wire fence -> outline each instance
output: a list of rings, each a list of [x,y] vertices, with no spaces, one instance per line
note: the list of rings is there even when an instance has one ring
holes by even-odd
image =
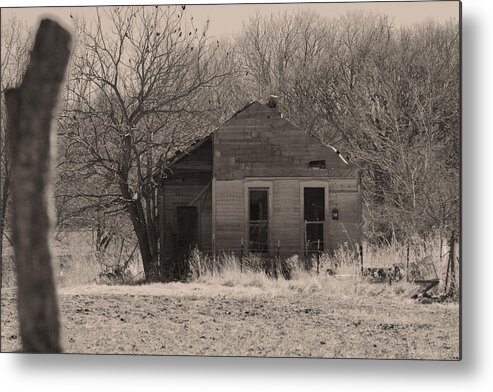
[[[342,267],[346,276],[370,276],[375,275],[379,278],[391,276],[396,280],[406,279],[411,282],[435,282],[440,291],[458,292],[460,285],[460,250],[458,241],[453,234],[449,240],[443,239],[439,241],[418,242],[385,246],[373,246],[367,243],[363,244],[344,244],[335,249],[325,249],[322,241],[310,241],[300,247],[293,244],[284,244],[281,240],[264,242],[249,241],[239,240],[237,246],[217,247],[214,242],[208,247],[201,248],[200,253],[216,261],[225,257],[234,257],[238,259],[240,270],[249,268],[249,259],[264,259],[263,267],[270,266],[284,263],[286,259],[295,258],[307,269],[321,273],[337,274]],[[267,250],[262,252],[254,251],[260,247]]]

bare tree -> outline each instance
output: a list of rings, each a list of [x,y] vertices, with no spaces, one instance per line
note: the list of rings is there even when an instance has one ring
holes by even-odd
[[[397,236],[402,239],[415,234],[423,235],[437,229],[442,231],[458,224],[458,178],[459,94],[458,27],[453,24],[441,26],[431,24],[396,30],[383,19],[362,19],[357,15],[342,31],[343,52],[337,58],[338,74],[322,67],[322,72],[316,73],[310,85],[315,89],[319,88],[314,107],[319,109],[327,125],[339,132],[338,147],[351,153],[351,158],[364,169],[363,183],[368,227],[367,233],[375,232],[387,239]],[[440,205],[441,216],[438,220],[434,208],[445,201],[447,206]],[[351,33],[352,27],[367,32],[359,38],[357,33]]]
[[[124,211],[128,213],[137,238],[147,281],[158,279],[158,260],[157,177],[165,175],[167,157],[178,149],[183,148],[207,132],[217,120],[217,105],[210,98],[210,92],[221,84],[229,72],[220,64],[219,45],[207,38],[207,24],[200,29],[195,27],[193,20],[182,7],[155,6],[149,7],[116,7],[103,14],[98,13],[96,24],[83,29],[74,63],[67,104],[62,121],[66,168],[77,178],[84,178],[84,185],[77,183],[76,195],[110,212]]]
[[[261,99],[273,94],[280,95],[283,102],[290,90],[298,72],[303,72],[305,67],[315,67],[323,53],[328,27],[317,14],[311,12],[299,11],[293,14],[283,13],[275,15],[263,16],[259,13],[252,17],[244,24],[242,33],[236,40],[236,57],[240,70],[240,76],[244,79],[253,98]]]

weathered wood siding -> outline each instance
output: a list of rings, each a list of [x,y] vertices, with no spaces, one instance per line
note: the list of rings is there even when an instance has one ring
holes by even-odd
[[[281,117],[276,110],[255,101],[234,116],[203,142],[189,155],[184,154],[172,167],[173,173],[163,183],[162,193],[164,198],[162,219],[164,251],[172,255],[177,233],[176,211],[178,206],[197,205],[199,215],[199,246],[202,251],[231,252],[239,253],[242,239],[248,252],[248,187],[269,188],[269,251],[274,254],[278,240],[282,256],[304,253],[304,223],[303,186],[326,188],[324,240],[326,250],[334,249],[345,242],[352,243],[361,241],[361,212],[358,173],[354,166],[348,165],[330,148],[321,144],[319,140],[306,134]],[[310,167],[310,161],[325,161],[325,168]],[[339,220],[332,220],[331,212],[334,207],[339,210]],[[210,182],[210,186],[198,199],[197,197]]]
[[[214,208],[215,220],[215,231],[216,251],[239,251],[241,239],[245,237],[245,205],[243,180],[223,181],[217,181],[216,179],[214,192],[215,196]]]
[[[198,213],[198,248],[209,252],[212,248],[212,141],[209,137],[206,142],[202,143],[201,147],[172,166],[171,171],[161,183],[160,192],[162,200],[160,211],[160,222],[162,230],[161,239],[161,260],[168,260],[174,257],[177,244],[177,207],[196,206]]]
[[[248,187],[270,187],[270,205],[271,209],[269,231],[270,252],[275,253],[277,242],[280,241],[281,255],[285,257],[295,254],[302,254],[304,250],[304,215],[302,197],[303,187],[324,187],[328,192],[328,202],[326,206],[325,217],[324,235],[326,245],[325,250],[333,250],[345,242],[351,245],[361,241],[361,210],[357,178],[318,178],[315,186],[308,178],[271,178],[265,177],[260,180],[248,178],[241,180],[215,180],[215,213],[216,249],[220,251],[233,251],[238,253],[242,237],[245,243],[245,250],[248,251]],[[331,213],[333,208],[337,208],[339,212],[339,220],[332,220]]]
[[[347,166],[333,150],[323,145],[320,141],[297,128],[285,119],[276,110],[255,102],[234,116],[222,126],[214,132],[214,178],[221,180],[243,179],[245,177],[329,177],[329,170],[341,170],[355,172],[352,168]],[[326,169],[309,168],[309,161],[325,160]]]
[[[208,136],[207,138],[197,143],[200,146],[190,153],[185,152],[181,153],[182,157],[179,161],[171,165],[172,172],[170,178],[177,178],[178,176],[187,177],[194,177],[201,176],[203,172],[210,178],[212,174],[212,148],[213,150],[212,141],[212,136]]]
[[[177,228],[177,207],[184,206],[196,206],[198,211],[198,232],[199,236],[198,241],[199,248],[209,251],[212,247],[211,241],[212,235],[212,197],[210,181],[195,179],[189,179],[184,181],[182,180],[176,182],[172,181],[167,182],[163,189],[163,193],[165,202],[164,215],[164,225],[165,251],[171,255],[176,240]],[[207,185],[209,187],[200,198],[194,202],[195,197],[201,193]]]
[[[361,209],[361,203],[359,185],[359,178],[329,178],[329,225],[328,230],[329,249],[334,249],[347,242],[349,246],[354,245],[354,243],[361,243],[362,230]],[[339,220],[332,220],[330,216],[331,212],[336,207],[339,213]]]
[[[273,193],[272,197],[273,201],[273,212],[271,226],[273,252],[279,240],[280,242],[280,248],[282,255],[300,254],[303,244],[301,238],[301,233],[302,212],[300,209],[300,179],[274,179]]]

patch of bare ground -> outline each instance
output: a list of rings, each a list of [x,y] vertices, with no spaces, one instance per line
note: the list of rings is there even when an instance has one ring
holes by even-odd
[[[459,317],[457,304],[435,304],[423,305],[402,297],[387,295],[388,287],[374,295],[353,290],[337,295],[322,289],[315,289],[311,286],[293,286],[288,283],[266,289],[247,284],[233,287],[223,284],[189,283],[174,283],[136,286],[85,286],[61,288],[59,294],[62,322],[62,341],[65,352],[75,353],[186,355],[204,355],[296,357],[437,359],[453,360],[459,357]],[[2,352],[20,350],[14,289],[3,289],[1,301],[2,330],[1,334]],[[401,292],[392,288],[392,293]]]

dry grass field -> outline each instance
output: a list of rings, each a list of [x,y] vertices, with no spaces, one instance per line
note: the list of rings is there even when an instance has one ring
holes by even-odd
[[[422,304],[410,297],[418,287],[404,281],[389,283],[370,283],[360,278],[353,255],[341,251],[331,259],[323,258],[319,276],[314,272],[295,269],[291,280],[271,278],[244,265],[241,273],[237,259],[224,257],[219,271],[207,270],[207,260],[196,254],[195,272],[188,283],[108,285],[94,283],[97,276],[103,269],[90,255],[89,246],[81,244],[80,248],[74,245],[70,247],[70,262],[58,267],[56,271],[61,313],[63,351],[70,353],[260,356],[290,357],[435,359],[454,360],[459,359],[459,306],[457,302]],[[4,264],[1,304],[1,348],[3,352],[17,351],[21,347],[17,322],[15,281]],[[402,250],[367,253],[367,265],[402,259]],[[339,265],[338,276],[330,276],[324,272],[335,260]],[[135,266],[133,276],[141,277]],[[439,273],[444,267],[437,264]],[[200,261],[202,272],[196,266]]]
[[[63,288],[59,290],[62,325],[62,339],[64,350],[70,353],[257,356],[355,358],[459,359],[459,317],[457,304],[420,304],[408,298],[409,286],[405,284],[387,285],[354,284],[330,278],[305,281],[272,281],[270,287],[266,286],[262,278],[239,280],[234,286],[215,283],[177,283],[134,286],[99,286],[93,285]],[[2,352],[20,350],[20,340],[18,336],[14,289],[4,289],[2,293],[2,329],[1,334]]]

